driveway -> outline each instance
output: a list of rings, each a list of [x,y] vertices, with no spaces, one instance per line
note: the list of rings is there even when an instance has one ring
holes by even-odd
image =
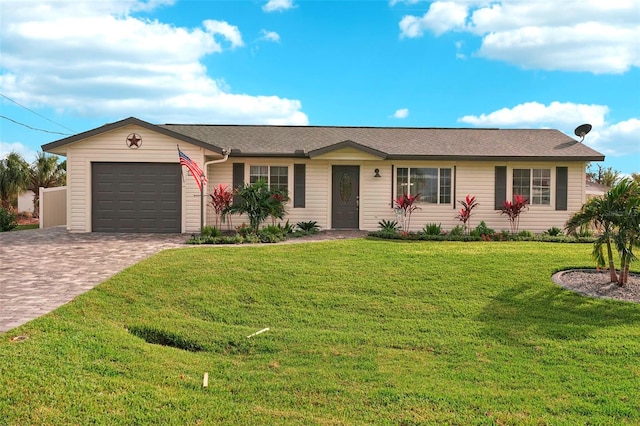
[[[0,333],[4,332],[45,314],[70,301],[120,271],[164,249],[184,246],[189,235],[171,234],[138,234],[70,233],[64,227],[58,228],[28,230],[0,233]]]

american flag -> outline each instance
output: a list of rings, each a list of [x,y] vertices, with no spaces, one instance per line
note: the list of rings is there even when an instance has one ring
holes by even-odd
[[[199,189],[202,190],[202,184],[207,182],[206,174],[204,172],[200,167],[178,148],[179,157],[181,165],[186,166],[191,173],[194,178],[195,179]],[[204,177],[201,182],[201,176]]]

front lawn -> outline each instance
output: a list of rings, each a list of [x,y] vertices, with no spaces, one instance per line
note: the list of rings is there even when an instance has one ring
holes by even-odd
[[[640,304],[587,298],[559,288],[549,280],[554,269],[592,265],[590,244],[411,242],[353,240],[269,246],[194,248],[165,251],[129,269],[49,315],[0,336],[0,419],[10,425],[42,424],[494,424],[640,424]],[[208,371],[209,387],[202,388],[203,373]],[[248,335],[268,327],[268,331],[247,339]],[[10,341],[18,335],[29,336],[25,341]]]

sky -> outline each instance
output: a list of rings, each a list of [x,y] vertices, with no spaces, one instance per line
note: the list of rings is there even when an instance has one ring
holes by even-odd
[[[152,123],[249,124],[402,127],[556,128],[575,138],[574,129],[585,122],[594,127],[582,142],[607,156],[603,165],[627,174],[640,171],[640,0],[521,0],[483,1],[357,0],[351,1],[281,0],[195,1],[190,0],[0,0],[0,157],[15,150],[32,162],[41,145],[132,116]]]

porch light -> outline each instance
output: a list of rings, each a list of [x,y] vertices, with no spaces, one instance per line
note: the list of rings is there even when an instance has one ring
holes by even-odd
[[[381,177],[380,172],[380,171],[377,167],[374,171],[375,174],[374,175],[375,178],[379,178]]]

